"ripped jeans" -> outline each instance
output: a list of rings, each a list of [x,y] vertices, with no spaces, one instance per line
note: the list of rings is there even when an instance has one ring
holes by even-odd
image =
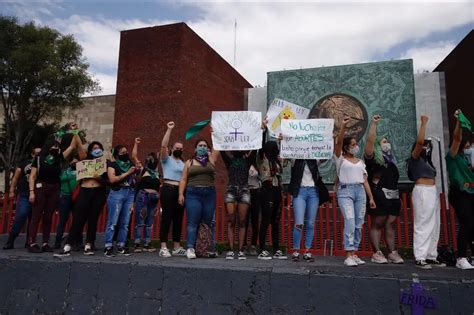
[[[155,218],[159,195],[156,193],[148,192],[144,190],[140,190],[136,196],[135,207],[135,224],[134,241],[136,245],[141,243],[142,232],[144,232],[143,237],[146,243],[150,243],[151,241],[153,225]]]
[[[363,184],[341,184],[338,189],[337,194],[338,203],[342,214],[344,218],[344,249],[347,251],[357,251],[361,242],[362,228],[365,217],[367,196]]]
[[[293,248],[296,250],[300,249],[301,240],[302,238],[303,229],[304,227],[305,241],[304,243],[305,249],[311,249],[315,230],[315,222],[319,205],[319,195],[316,187],[312,186],[310,187],[300,187],[298,195],[293,198],[293,205],[295,224],[293,228]]]
[[[115,230],[118,229],[117,238],[118,247],[123,247],[127,240],[128,228],[134,197],[134,190],[128,187],[124,187],[117,190],[111,190],[107,200],[107,205],[108,211],[105,238],[105,247],[112,247]]]

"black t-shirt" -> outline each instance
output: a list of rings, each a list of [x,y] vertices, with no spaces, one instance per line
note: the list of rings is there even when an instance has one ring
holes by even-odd
[[[396,165],[392,163],[387,163],[384,165],[377,164],[374,157],[370,158],[364,157],[366,165],[366,169],[368,173],[368,181],[371,185],[373,182],[373,178],[379,178],[378,187],[394,190],[398,188],[399,173],[398,169]]]
[[[250,161],[250,157],[243,156],[237,157],[230,156],[225,152],[221,152],[221,155],[225,164],[226,168],[228,172],[228,186],[248,187],[248,182],[249,170],[251,165]]]
[[[40,168],[37,172],[37,182],[45,183],[50,184],[55,184],[60,183],[61,165],[62,161],[64,160],[62,155],[53,158],[52,163],[47,163],[46,160],[49,157],[40,156],[36,157],[32,164],[32,168]]]
[[[29,178],[31,171],[32,163],[32,159],[31,158],[25,160],[20,163],[17,167],[21,169],[21,175],[19,181],[18,179],[17,188],[17,192],[20,193],[28,193],[29,191]]]
[[[138,191],[144,189],[150,189],[158,191],[160,187],[160,181],[158,178],[154,178],[150,176],[145,176],[141,178],[141,179],[136,185],[137,192]]]
[[[137,174],[131,174],[118,183],[110,184],[111,188],[114,190],[118,190],[122,187],[135,187],[136,175]],[[113,168],[115,171],[115,176],[119,176],[123,174],[124,173],[121,168],[120,168],[116,162],[108,162],[107,164],[107,168]],[[133,163],[132,166],[134,166]]]

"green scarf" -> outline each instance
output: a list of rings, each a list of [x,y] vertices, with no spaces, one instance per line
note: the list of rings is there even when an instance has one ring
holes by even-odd
[[[151,178],[155,179],[159,178],[159,172],[150,168],[147,167],[146,170],[146,172],[148,172]]]
[[[124,162],[120,160],[116,159],[118,160],[115,161],[118,166],[122,172],[122,173],[126,173],[131,167],[132,166],[131,161]]]
[[[209,124],[211,120],[210,119],[206,119],[198,122],[192,126],[186,131],[185,135],[185,139],[188,140],[197,134]]]
[[[461,127],[470,131],[473,132],[472,129],[472,125],[471,123],[465,115],[461,112],[460,112],[458,116],[458,117]]]
[[[55,163],[55,157],[52,155],[50,154],[46,156],[44,161],[46,164],[51,166],[52,165]]]

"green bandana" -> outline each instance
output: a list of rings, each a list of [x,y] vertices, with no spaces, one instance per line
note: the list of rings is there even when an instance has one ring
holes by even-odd
[[[465,115],[461,112],[460,112],[458,116],[459,121],[462,128],[466,129],[472,132],[472,125],[471,123]]]
[[[206,119],[208,120],[205,120],[198,122],[186,131],[185,135],[185,139],[188,140],[197,134],[209,124],[211,120],[210,119]]]
[[[232,161],[232,165],[237,166],[241,166],[244,162],[244,158],[233,158]]]
[[[52,155],[48,155],[47,157],[46,155],[45,162],[48,165],[53,165],[55,162],[55,157]]]
[[[116,159],[118,160],[115,161],[118,166],[123,173],[126,173],[131,167],[132,166],[130,161],[124,162],[120,160]]]
[[[155,170],[151,169],[147,167],[146,170],[146,172],[148,172],[151,178],[152,177],[153,179],[157,179],[159,176],[159,172]]]

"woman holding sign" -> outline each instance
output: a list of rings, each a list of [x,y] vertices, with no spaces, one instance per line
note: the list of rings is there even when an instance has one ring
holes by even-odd
[[[388,263],[403,264],[403,260],[395,249],[395,233],[394,224],[400,214],[401,202],[399,196],[398,185],[399,173],[396,160],[393,154],[391,145],[386,136],[381,136],[377,137],[377,127],[382,117],[376,114],[372,119],[364,151],[364,158],[367,166],[368,180],[376,201],[377,208],[368,210],[372,220],[372,224],[370,232],[370,236],[374,250],[371,260],[373,263],[384,264]],[[389,249],[388,260],[384,255],[380,249],[380,243],[382,236],[382,230],[385,230],[385,240]]]
[[[74,206],[73,219],[67,239],[62,251],[54,256],[59,257],[71,256],[71,246],[79,243],[82,239],[82,233],[87,222],[87,231],[86,240],[84,248],[84,255],[94,255],[95,244],[98,220],[101,212],[104,207],[106,199],[106,187],[107,177],[105,171],[103,174],[95,177],[81,179],[81,184],[80,191]],[[106,164],[103,145],[100,142],[94,141],[88,145],[86,161],[81,162],[94,161],[96,165],[96,169],[105,168],[105,165],[100,166],[101,163]]]
[[[358,266],[366,263],[355,254],[360,245],[362,228],[364,221],[366,209],[367,195],[369,196],[369,202],[371,210],[376,207],[368,181],[366,167],[363,161],[358,158],[360,149],[356,139],[353,137],[345,137],[346,126],[351,119],[344,117],[336,140],[335,149],[335,160],[338,179],[339,182],[337,192],[338,203],[344,219],[344,248],[347,256],[344,262],[345,266]]]
[[[52,138],[48,139],[43,147],[40,155],[36,157],[32,164],[32,168],[29,180],[29,200],[32,205],[32,216],[29,228],[29,246],[28,250],[33,253],[52,252],[52,248],[48,244],[50,236],[53,213],[57,206],[60,190],[60,183],[61,163],[66,159],[70,157],[74,150],[80,151],[82,144],[79,136],[74,135],[68,148],[62,153],[60,149],[60,143]],[[36,242],[38,226],[41,219],[43,227],[43,243],[41,248]]]
[[[187,248],[186,255],[188,259],[196,259],[195,247],[199,223],[203,223],[210,227],[214,218],[216,202],[216,193],[214,185],[215,173],[215,164],[220,151],[215,150],[210,153],[210,146],[206,140],[202,139],[196,142],[195,147],[195,154],[190,160],[186,161],[179,187],[179,203],[186,206],[186,211],[187,221],[186,230]]]
[[[257,154],[257,163],[262,184],[261,193],[262,200],[261,207],[262,215],[259,234],[259,239],[260,253],[257,259],[268,260],[272,259],[272,255],[266,250],[266,238],[268,229],[270,225],[272,226],[273,258],[278,259],[288,259],[279,248],[279,240],[282,194],[282,180],[281,176],[282,172],[282,165],[279,156],[279,148],[276,141],[269,141],[265,142],[266,134],[263,137],[264,144]],[[267,119],[263,123],[263,127],[267,129]]]
[[[230,247],[230,251],[227,252],[226,259],[234,259],[234,240],[236,217],[238,212],[239,224],[239,245],[238,260],[245,260],[246,258],[243,247],[246,233],[245,227],[251,198],[248,181],[249,171],[251,164],[251,160],[255,158],[254,154],[243,152],[245,151],[231,151],[233,152],[222,151],[221,155],[225,164],[228,174],[228,183],[225,195],[225,203],[227,215],[228,238]]]
[[[294,251],[292,255],[293,261],[300,261],[300,247],[304,227],[305,237],[305,243],[304,241],[305,251],[302,258],[306,261],[313,261],[312,255],[310,251],[312,245],[315,228],[315,222],[319,205],[319,190],[317,185],[319,173],[317,160],[309,160],[297,159],[292,161],[291,176],[290,183],[288,189],[289,193],[293,196],[293,204],[295,223],[293,230],[293,247]]]

